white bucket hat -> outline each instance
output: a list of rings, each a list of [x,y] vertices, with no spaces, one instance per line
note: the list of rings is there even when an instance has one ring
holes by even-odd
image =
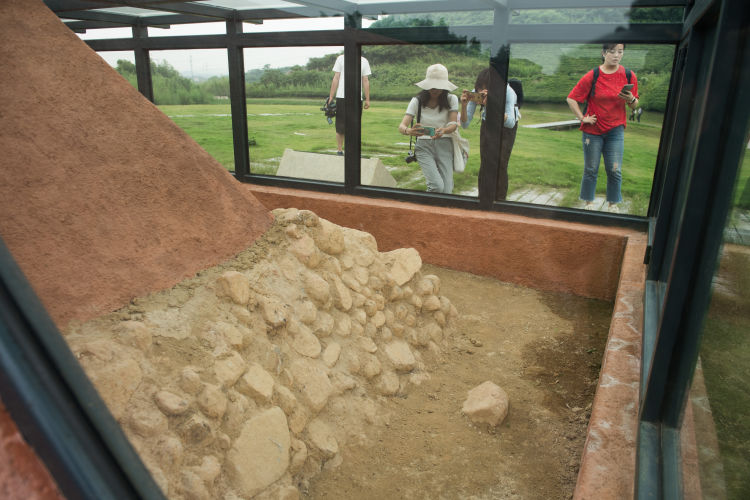
[[[428,67],[426,71],[426,78],[415,84],[419,87],[426,90],[435,89],[441,89],[451,91],[455,90],[458,87],[448,80],[448,70],[443,64],[435,64]]]

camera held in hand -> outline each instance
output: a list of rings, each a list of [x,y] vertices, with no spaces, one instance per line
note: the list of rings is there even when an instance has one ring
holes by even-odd
[[[326,118],[329,125],[333,123],[333,119],[336,115],[336,103],[335,99],[329,101],[327,97],[324,104],[320,109],[324,112]]]
[[[405,159],[405,161],[408,165],[408,163],[416,162],[417,160],[415,153],[413,151],[409,151]]]

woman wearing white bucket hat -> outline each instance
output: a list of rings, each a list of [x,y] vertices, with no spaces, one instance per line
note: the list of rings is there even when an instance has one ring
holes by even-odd
[[[458,88],[448,78],[448,70],[442,64],[434,64],[427,68],[425,79],[416,84],[422,91],[410,101],[398,130],[403,134],[417,137],[415,149],[416,157],[425,177],[428,192],[452,193],[453,188],[453,141],[449,136],[458,128],[457,117],[459,102],[457,97],[449,92]],[[415,116],[419,116],[418,123],[410,125]]]

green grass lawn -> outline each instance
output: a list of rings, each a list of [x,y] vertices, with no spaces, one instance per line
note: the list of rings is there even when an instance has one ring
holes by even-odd
[[[336,149],[334,126],[328,124],[320,108],[322,101],[307,99],[278,99],[249,99],[247,104],[251,167],[253,173],[275,174],[285,149],[334,154]],[[582,169],[581,133],[577,130],[558,131],[520,128],[509,164],[510,192],[526,186],[536,186],[565,193],[564,206],[576,206]],[[399,134],[397,129],[408,102],[386,101],[372,101],[370,109],[362,111],[362,156],[380,158],[402,189],[425,190],[424,179],[417,163],[405,164],[404,159],[408,150],[408,138]],[[646,215],[661,128],[662,114],[644,113],[641,123],[629,122],[626,131],[622,189],[624,198],[631,203],[630,214]],[[230,108],[228,104],[213,105],[165,106],[159,107],[227,169],[234,170]],[[461,134],[471,142],[471,152],[465,171],[454,175],[455,184],[454,193],[467,193],[476,188],[479,168],[479,124],[477,120],[467,129],[461,130]],[[557,105],[526,105],[522,110],[522,125],[572,119],[572,115],[564,102]],[[597,191],[602,196],[607,182],[602,164]]]

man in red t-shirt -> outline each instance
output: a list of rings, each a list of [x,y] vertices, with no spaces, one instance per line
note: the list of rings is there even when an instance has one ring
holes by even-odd
[[[580,198],[586,202],[585,209],[592,209],[600,160],[603,155],[607,177],[607,191],[606,198],[609,203],[608,210],[612,212],[619,212],[618,203],[622,202],[621,189],[621,171],[624,146],[624,129],[627,121],[626,106],[635,109],[638,105],[638,87],[636,75],[619,65],[624,53],[624,44],[604,44],[602,50],[602,63],[597,69],[587,72],[570,92],[566,100],[570,108],[581,123],[584,158],[584,169],[581,186]],[[581,110],[580,104],[587,101],[586,113]]]

